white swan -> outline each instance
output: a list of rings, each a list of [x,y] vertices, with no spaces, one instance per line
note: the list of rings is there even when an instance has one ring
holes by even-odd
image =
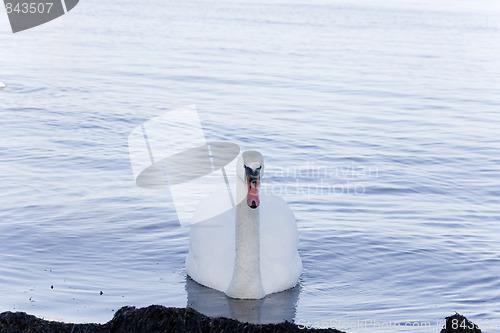
[[[186,269],[189,276],[202,285],[222,291],[229,297],[243,299],[259,299],[269,294],[289,289],[296,285],[302,270],[302,262],[297,250],[298,244],[298,234],[294,215],[282,199],[273,195],[259,194],[260,181],[264,168],[262,155],[255,151],[246,151],[239,156],[237,162],[237,204],[235,209],[228,211],[209,220],[191,226],[189,251],[186,261]],[[212,195],[202,201],[198,207],[198,211],[209,209],[213,200],[217,200],[217,196]]]
[[[0,82],[0,89],[3,88],[7,87],[6,86],[4,83]]]

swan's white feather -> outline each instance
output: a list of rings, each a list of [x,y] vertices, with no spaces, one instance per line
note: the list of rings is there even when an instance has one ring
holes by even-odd
[[[298,233],[295,219],[293,214],[283,199],[274,195],[261,193],[260,218],[260,264],[262,283],[265,294],[273,293],[285,290],[295,286],[302,271],[302,263],[297,251],[298,243]],[[206,221],[191,225],[189,253],[186,260],[186,269],[191,278],[201,284],[224,292],[228,289],[233,274],[235,255],[235,208]],[[200,202],[198,210],[210,209],[210,204],[228,194],[226,193],[218,193],[209,196]]]

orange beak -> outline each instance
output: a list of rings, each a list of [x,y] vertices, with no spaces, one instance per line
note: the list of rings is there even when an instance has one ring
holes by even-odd
[[[247,205],[251,208],[253,209],[257,208],[260,204],[259,195],[259,182],[258,178],[256,178],[252,179],[251,177],[247,177],[247,184],[248,188],[247,197]]]

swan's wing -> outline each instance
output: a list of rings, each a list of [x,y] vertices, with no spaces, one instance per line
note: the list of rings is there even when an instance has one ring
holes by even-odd
[[[186,271],[191,278],[201,284],[224,292],[228,287],[231,281],[234,267],[235,249],[235,210],[233,209],[208,220],[191,225],[189,252],[186,261]],[[199,205],[198,210],[210,209],[210,203],[217,199],[217,193],[204,199]]]
[[[261,201],[260,223],[261,223],[260,233],[261,247],[260,245],[261,274],[264,290],[267,294],[285,290],[294,286],[297,282],[302,270],[302,263],[297,251],[298,247],[298,234],[296,222],[293,213],[283,199],[274,195],[263,195]]]

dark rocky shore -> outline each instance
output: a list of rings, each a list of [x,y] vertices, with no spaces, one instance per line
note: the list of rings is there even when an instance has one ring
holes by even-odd
[[[235,320],[223,318],[214,318],[208,317],[190,308],[169,308],[153,305],[145,308],[125,307],[118,310],[111,321],[104,324],[71,324],[44,320],[28,314],[7,312],[0,314],[0,333],[46,333],[50,332],[61,333],[71,332],[75,333],[142,332],[146,333],[181,332],[259,332],[265,333],[269,332],[303,332],[308,330],[299,329],[297,325],[288,322],[277,324],[258,325],[239,322]],[[314,332],[344,333],[334,329],[314,330]]]
[[[176,308],[169,308],[153,305],[145,308],[124,307],[117,311],[112,320],[104,324],[76,324],[48,321],[20,312],[5,312],[0,314],[0,333],[47,333],[51,332],[60,333],[70,332],[75,333],[142,332],[146,333],[165,332],[276,332],[302,332],[307,331],[337,333],[344,333],[335,329],[301,329],[295,324],[288,322],[277,324],[258,325],[239,322],[235,320],[223,318],[214,318],[208,317],[192,309]],[[442,329],[440,333],[482,333],[478,327],[459,314],[455,315],[446,318],[446,327]]]

